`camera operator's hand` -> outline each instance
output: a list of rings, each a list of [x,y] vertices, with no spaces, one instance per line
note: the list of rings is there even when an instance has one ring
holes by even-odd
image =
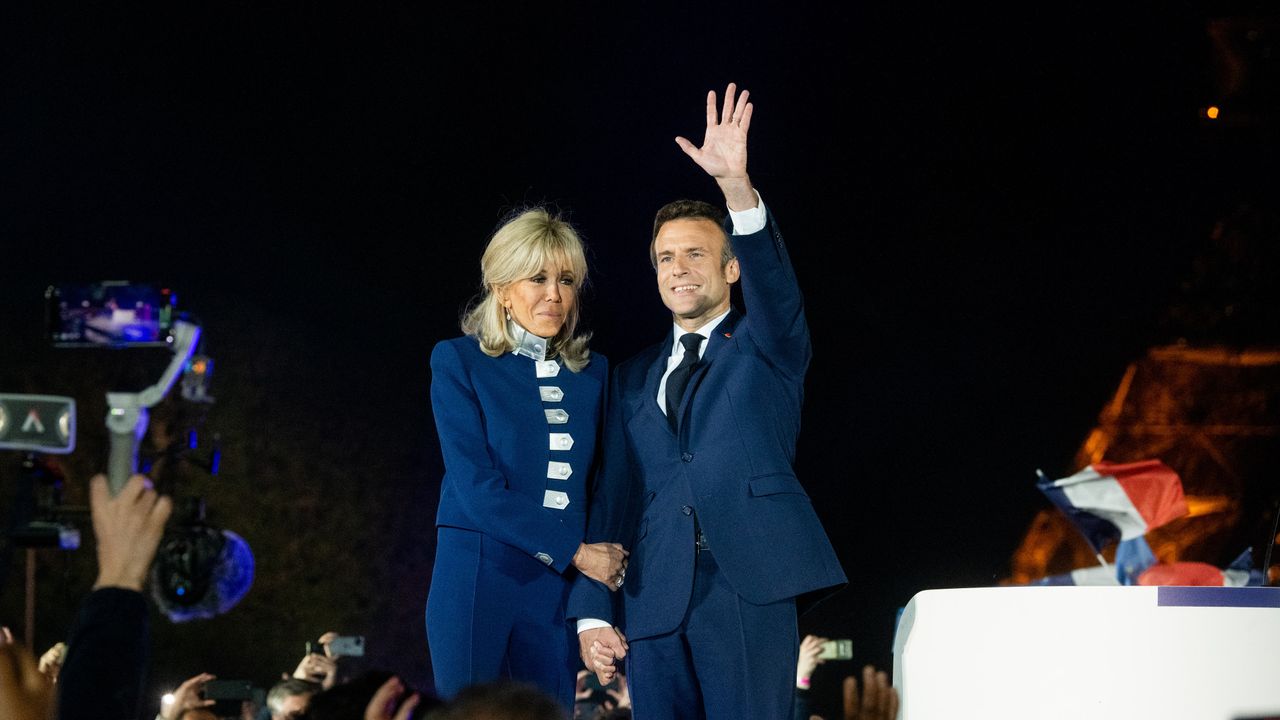
[[[149,479],[139,474],[132,475],[117,496],[111,497],[106,476],[98,473],[90,482],[90,499],[92,523],[96,540],[99,575],[93,588],[116,587],[141,591],[172,509],[170,498],[155,493]]]
[[[326,690],[331,688],[336,684],[337,670],[336,659],[317,653],[310,653],[302,658],[293,674],[294,678],[305,680],[318,683]]]
[[[178,688],[173,691],[173,702],[162,706],[159,716],[160,720],[177,720],[182,717],[185,712],[192,709],[210,707],[216,704],[215,700],[202,698],[204,687],[208,681],[215,679],[214,675],[207,673],[202,673],[184,681]]]

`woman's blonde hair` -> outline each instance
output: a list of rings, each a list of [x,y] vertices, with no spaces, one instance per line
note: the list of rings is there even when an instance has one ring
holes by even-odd
[[[575,333],[580,314],[580,292],[588,278],[584,246],[577,232],[565,221],[540,206],[514,212],[491,237],[481,258],[482,290],[470,303],[461,320],[461,328],[464,333],[477,339],[483,352],[494,358],[511,351],[518,345],[509,329],[505,309],[497,296],[498,291],[516,281],[532,277],[550,262],[571,269],[576,299],[560,331],[548,343],[547,358],[559,356],[565,366],[577,373],[589,362],[589,333],[577,337]]]

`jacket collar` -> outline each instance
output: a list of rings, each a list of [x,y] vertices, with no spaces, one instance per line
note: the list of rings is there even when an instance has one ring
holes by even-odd
[[[512,354],[524,356],[540,362],[546,360],[546,350],[549,345],[549,341],[526,330],[513,320],[508,320],[508,330],[516,342],[516,346],[511,350]]]

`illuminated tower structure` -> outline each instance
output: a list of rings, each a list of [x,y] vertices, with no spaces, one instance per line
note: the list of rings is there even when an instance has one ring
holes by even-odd
[[[1280,183],[1275,174],[1280,107],[1280,13],[1259,14],[1262,6],[1246,5],[1243,10],[1207,16],[1203,27],[1210,54],[1200,107],[1200,145],[1177,150],[1204,162],[1205,173],[1195,192],[1220,218],[1160,322],[1156,342],[1128,365],[1077,452],[1071,472],[1102,459],[1116,463],[1159,458],[1181,475],[1190,514],[1146,534],[1159,561],[1201,561],[1223,568],[1249,547],[1254,549],[1254,567],[1259,567],[1272,540],[1280,498],[1280,211]],[[1012,557],[1008,583],[1019,584],[1097,563],[1093,551],[1066,517],[1047,506],[1034,516]],[[1270,564],[1280,563],[1277,547]],[[1102,553],[1110,562],[1114,548]]]

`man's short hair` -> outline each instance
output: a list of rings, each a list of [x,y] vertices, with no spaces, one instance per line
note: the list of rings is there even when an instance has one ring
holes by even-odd
[[[723,232],[723,226],[726,216],[725,212],[713,205],[703,201],[682,199],[668,203],[658,210],[655,217],[650,248],[651,263],[656,268],[656,253],[655,249],[656,239],[662,226],[669,221],[684,219],[704,219],[712,222],[721,229],[724,236],[721,255],[721,267],[726,266],[735,256],[729,235]]]
[[[321,690],[321,684],[298,678],[287,678],[279,681],[268,690],[265,700],[270,711],[274,714],[280,713],[280,705],[286,698],[301,695],[313,695]]]

